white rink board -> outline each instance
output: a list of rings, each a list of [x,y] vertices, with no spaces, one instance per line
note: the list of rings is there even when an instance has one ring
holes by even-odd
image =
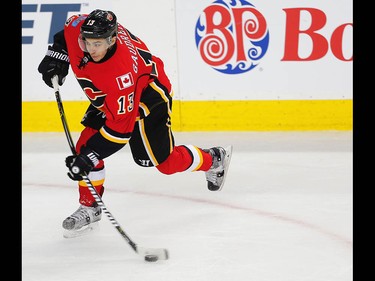
[[[192,5],[189,1],[177,0],[176,5],[177,25],[177,33],[179,56],[178,56],[181,98],[185,100],[204,100],[208,98],[215,100],[269,100],[352,99],[352,62],[342,61],[333,56],[331,50],[327,51],[326,55],[315,61],[281,61],[285,52],[286,14],[284,10],[291,7],[300,9],[311,8],[319,10],[318,14],[325,14],[327,21],[325,25],[321,30],[317,31],[329,41],[332,33],[339,25],[352,22],[352,4],[350,0],[338,1],[298,1],[294,0],[276,1],[250,1],[266,19],[270,38],[267,52],[256,67],[250,71],[240,74],[225,75],[215,70],[203,61],[195,45],[194,36],[194,26],[202,12],[212,1],[200,1]],[[301,57],[306,57],[311,53],[312,41],[308,36],[301,35],[298,48]],[[352,56],[352,28],[347,28],[343,38],[343,52],[348,59]],[[312,19],[309,13],[301,12],[301,29],[310,27]]]
[[[33,36],[33,44],[22,44],[22,101],[52,101],[54,97],[42,80],[37,68],[47,50],[48,38],[53,20],[52,13],[40,11],[47,5],[79,5],[79,13],[88,13],[96,8],[111,9],[115,12],[120,22],[145,41],[153,52],[164,60],[166,69],[174,86],[176,99],[185,100],[287,100],[352,99],[353,76],[352,61],[339,60],[332,54],[331,45],[325,55],[319,59],[311,61],[283,61],[286,27],[286,9],[294,8],[319,10],[326,18],[326,24],[317,32],[329,42],[335,29],[341,25],[353,22],[352,16],[353,10],[352,2],[348,0],[336,1],[310,0],[301,2],[296,0],[274,1],[249,1],[266,19],[269,36],[268,49],[256,67],[250,71],[236,75],[220,73],[204,62],[197,48],[194,37],[195,27],[198,19],[206,8],[212,5],[214,1],[158,0],[133,1],[123,0],[88,0],[83,3],[76,0],[62,1],[22,0],[22,8],[35,6],[35,12],[22,12],[22,36]],[[65,100],[87,100],[71,72],[62,88]],[[341,47],[346,58],[351,58],[353,51],[352,28],[345,28]],[[310,38],[301,36],[299,47],[302,55],[310,53],[312,46]],[[308,13],[301,13],[301,28],[308,28],[312,19]],[[33,23],[27,27],[23,24],[28,21]],[[78,12],[67,12],[67,17]]]

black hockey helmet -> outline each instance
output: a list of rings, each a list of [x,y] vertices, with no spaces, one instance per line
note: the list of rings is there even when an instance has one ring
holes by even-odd
[[[90,13],[83,23],[80,29],[81,35],[84,38],[112,38],[113,36],[117,36],[117,20],[116,16],[112,11],[108,11],[97,9]]]

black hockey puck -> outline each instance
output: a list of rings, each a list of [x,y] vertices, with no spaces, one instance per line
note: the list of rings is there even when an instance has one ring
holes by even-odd
[[[158,257],[155,255],[146,255],[144,259],[146,260],[144,261],[153,262],[154,262],[158,260]]]

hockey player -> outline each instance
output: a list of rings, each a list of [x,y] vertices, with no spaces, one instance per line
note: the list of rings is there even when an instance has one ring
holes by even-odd
[[[49,87],[53,87],[51,79],[57,75],[60,87],[64,82],[70,66],[78,82],[90,102],[89,106],[81,122],[85,126],[76,143],[77,155],[68,156],[65,161],[70,179],[78,182],[80,207],[62,222],[63,228],[70,231],[79,230],[101,219],[101,209],[96,202],[82,178],[81,174],[87,174],[99,195],[103,196],[105,175],[104,159],[115,153],[129,143],[134,162],[143,167],[155,167],[163,174],[170,175],[178,172],[193,171],[204,171],[209,190],[218,191],[222,189],[231,158],[232,148],[213,147],[208,149],[202,149],[193,145],[175,145],[171,124],[172,101],[173,93],[171,83],[164,70],[163,61],[151,53],[146,44],[126,28],[117,22],[116,15],[111,11],[97,9],[88,14],[80,14],[72,16],[66,21],[64,29],[54,35],[54,42],[48,49],[38,68],[44,81]]]

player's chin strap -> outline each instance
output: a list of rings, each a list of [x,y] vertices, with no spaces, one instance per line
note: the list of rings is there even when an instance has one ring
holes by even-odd
[[[121,235],[127,242],[135,252],[139,254],[149,261],[162,260],[168,260],[169,256],[167,249],[157,248],[148,248],[140,247],[127,235],[113,216],[107,209],[104,203],[91,182],[86,173],[82,175],[83,180],[86,184],[98,205],[101,207],[102,211],[106,214],[110,221]],[[54,76],[52,79],[52,83],[54,90],[57,103],[61,119],[69,146],[73,155],[77,155],[75,148],[74,143],[69,130],[61,98],[60,93],[58,82],[58,77]]]

